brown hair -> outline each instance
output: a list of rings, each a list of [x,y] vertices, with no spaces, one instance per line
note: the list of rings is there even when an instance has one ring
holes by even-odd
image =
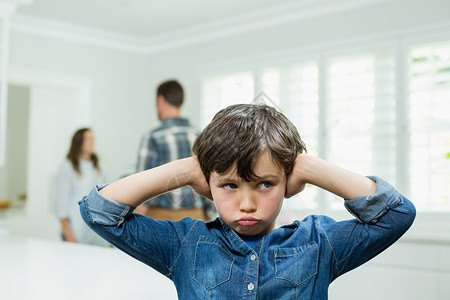
[[[193,151],[197,158],[208,183],[211,172],[223,173],[236,162],[238,176],[247,181],[252,181],[258,178],[253,171],[253,164],[258,154],[265,150],[269,150],[273,160],[283,169],[286,176],[291,173],[295,160],[298,154],[306,151],[306,147],[294,125],[281,113],[271,106],[260,104],[236,104],[223,109],[216,114],[211,122],[198,136],[193,146]]]
[[[77,174],[82,175],[79,166],[79,158],[81,154],[83,142],[84,142],[84,133],[88,131],[92,131],[88,128],[81,128],[76,131],[72,138],[71,145],[69,151],[67,155],[68,160],[70,161],[73,167]],[[99,170],[98,157],[94,152],[89,159],[93,162],[95,169]]]
[[[178,108],[182,106],[184,98],[184,94],[183,89],[181,85],[178,81],[174,80],[169,80],[160,84],[157,89],[157,96],[163,96],[166,101],[170,104]]]

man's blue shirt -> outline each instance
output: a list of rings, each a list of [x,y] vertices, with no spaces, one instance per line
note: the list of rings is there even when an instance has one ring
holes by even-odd
[[[187,119],[183,118],[168,118],[162,122],[160,126],[147,133],[142,139],[139,151],[137,171],[139,172],[159,166],[178,159],[186,158],[192,156],[192,146],[197,136],[196,130],[192,127]],[[152,207],[160,207],[170,209],[203,208],[206,215],[211,216],[216,213],[213,203],[209,200],[194,193],[191,188],[186,186],[179,189],[162,194],[155,197],[146,202],[146,205]]]
[[[256,240],[251,247],[247,244],[226,224],[219,218],[207,223],[189,218],[178,221],[157,221],[144,216],[133,214],[133,208],[103,197],[97,191],[103,187],[98,185],[80,203],[80,211],[85,222],[96,232],[111,244],[170,278],[176,286],[179,299],[305,299],[324,300],[328,298],[328,288],[330,283],[338,277],[366,262],[387,248],[405,233],[411,225],[415,217],[415,209],[412,203],[400,194],[388,183],[376,177],[371,177],[376,183],[376,191],[374,196],[361,197],[345,201],[345,206],[357,219],[338,222],[326,216],[311,215],[304,219],[278,228]]]

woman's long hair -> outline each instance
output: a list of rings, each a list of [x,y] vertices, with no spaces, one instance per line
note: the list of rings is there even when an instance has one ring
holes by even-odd
[[[84,140],[84,133],[88,131],[92,131],[88,128],[82,128],[78,130],[77,130],[73,136],[72,138],[71,145],[69,151],[67,155],[68,160],[70,161],[73,167],[77,174],[81,176],[82,175],[80,170],[79,163],[79,158],[81,154],[83,142]],[[98,156],[94,153],[92,153],[90,158],[96,170],[99,171]]]

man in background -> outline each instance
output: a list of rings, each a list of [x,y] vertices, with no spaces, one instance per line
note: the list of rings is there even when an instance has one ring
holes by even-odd
[[[180,83],[175,80],[170,80],[162,83],[158,86],[156,104],[158,117],[162,124],[158,127],[143,136],[139,150],[137,171],[139,172],[162,165],[175,160],[192,156],[192,147],[197,135],[197,131],[192,127],[187,119],[181,117],[181,109],[184,99],[184,92]],[[206,221],[212,219],[216,213],[213,203],[208,199],[200,196],[193,192],[190,187],[182,187],[182,188],[162,194],[149,200],[135,210],[135,212],[151,217],[158,220],[171,220],[176,221],[186,217],[190,217],[194,219],[201,219]]]

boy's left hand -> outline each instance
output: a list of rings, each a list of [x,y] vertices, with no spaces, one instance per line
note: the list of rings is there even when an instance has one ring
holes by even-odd
[[[307,158],[305,154],[299,154],[296,159],[291,173],[287,179],[286,186],[285,198],[289,198],[302,191],[303,191],[307,183],[304,177],[301,166],[302,166],[303,161]]]

